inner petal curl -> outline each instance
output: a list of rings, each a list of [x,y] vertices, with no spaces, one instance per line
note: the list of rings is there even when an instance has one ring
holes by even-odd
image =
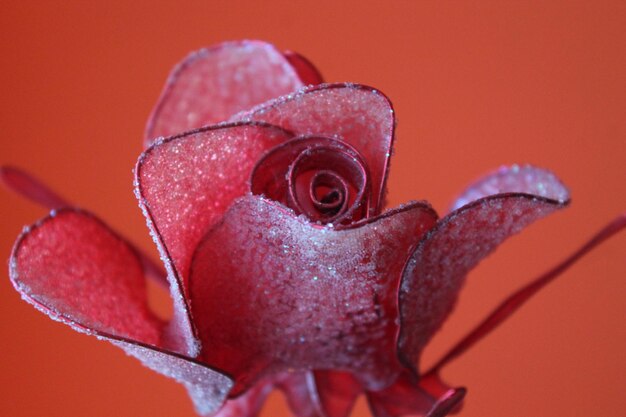
[[[250,182],[252,194],[263,195],[282,204],[320,224],[348,224],[367,217],[371,196],[369,173],[366,163],[355,149],[340,140],[322,136],[301,136],[277,146],[265,155],[257,164],[252,173]]]

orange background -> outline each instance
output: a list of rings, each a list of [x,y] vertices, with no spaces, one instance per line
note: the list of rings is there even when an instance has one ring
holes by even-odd
[[[353,81],[376,86],[394,101],[399,121],[399,136],[390,176],[390,204],[426,197],[441,211],[467,182],[502,163],[527,162],[551,168],[573,189],[573,206],[512,240],[471,274],[456,311],[426,352],[425,362],[431,362],[506,295],[572,251],[613,216],[626,209],[626,4],[622,2],[393,2],[201,1],[178,5],[151,1],[3,2],[0,8],[1,85],[0,106],[0,161],[30,168],[70,199],[90,209],[147,250],[155,254],[132,191],[132,167],[140,152],[143,126],[171,67],[191,50],[228,39],[259,38],[301,52],[315,62],[329,81]],[[462,416],[624,416],[626,376],[626,338],[624,297],[626,293],[626,236],[622,235],[597,250],[546,290],[511,320],[443,372],[446,381],[470,389]],[[0,416],[193,416],[192,406],[181,386],[147,370],[115,348],[52,322],[20,300],[7,279],[0,280]],[[0,252],[5,259],[22,226],[44,215],[43,209],[0,190],[1,229]],[[274,393],[263,417],[287,416],[283,398]],[[361,399],[354,415],[368,415]]]

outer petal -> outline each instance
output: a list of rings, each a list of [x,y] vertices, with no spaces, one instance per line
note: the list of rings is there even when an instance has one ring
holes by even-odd
[[[299,417],[328,417],[322,410],[313,379],[313,373],[310,371],[302,372],[283,372],[276,377],[274,383],[276,387],[283,391],[286,397],[288,405],[294,416]]]
[[[249,112],[236,115],[232,120],[262,121],[283,127],[299,135],[319,135],[340,138],[356,149],[363,157],[367,163],[372,180],[372,214],[381,211],[390,154],[393,143],[395,125],[393,108],[390,101],[381,92],[366,86],[351,84],[326,84],[307,88],[300,91],[264,104]]]
[[[551,172],[547,170],[529,165],[513,165],[509,167],[504,166],[480,179],[464,190],[454,203],[451,209],[455,210],[477,199],[506,192],[513,192],[529,194],[556,200],[563,203],[569,199],[569,192],[560,180]]]
[[[224,216],[223,221],[208,233],[198,248],[192,264],[190,297],[194,315],[197,319],[203,347],[202,357],[210,364],[235,376],[237,384],[233,391],[234,396],[267,372],[279,372],[288,369],[341,369],[354,371],[369,387],[379,388],[391,382],[398,370],[397,359],[394,354],[394,341],[397,330],[396,296],[399,278],[410,247],[433,225],[436,216],[429,206],[417,203],[340,231],[313,225],[277,204],[256,196],[247,196],[238,200]]]
[[[443,417],[449,413],[458,411],[461,402],[465,394],[465,388],[450,388],[435,375],[430,375],[422,379],[413,378],[410,373],[404,372],[394,384],[387,388],[376,392],[371,391],[367,393],[368,403],[374,417],[394,417],[409,416]]]
[[[295,65],[271,44],[259,41],[238,41],[225,43],[192,53],[175,68],[169,77],[163,92],[148,122],[145,134],[146,146],[150,145],[153,140],[161,136],[168,136],[199,127],[224,121],[234,114],[276,97],[289,93],[315,80],[312,76],[314,67],[304,59],[296,59]],[[298,73],[304,74],[306,80],[301,80]]]
[[[321,407],[326,413],[327,417],[348,417],[358,396],[362,391],[362,387],[352,374],[346,372],[326,371],[315,371],[314,376],[315,386]]]
[[[94,335],[117,345],[155,371],[171,377],[184,384],[188,389],[199,411],[205,414],[212,411],[221,404],[233,383],[229,378],[187,358],[160,348],[163,323],[150,312],[146,302],[145,281],[140,260],[133,248],[93,216],[85,212],[73,209],[63,209],[53,213],[25,231],[16,242],[10,262],[10,272],[12,283],[25,300],[54,319],[66,323],[76,330]]]
[[[112,232],[101,222],[86,212],[70,209],[62,209],[41,220],[22,234],[15,245],[10,263],[10,273],[13,284],[26,300],[38,307],[44,306],[53,318],[77,323],[77,330],[105,332],[119,337],[131,339],[158,346],[163,323],[149,310],[146,299],[145,279],[136,252],[124,241]]]
[[[256,384],[242,395],[236,398],[229,399],[214,417],[257,417],[267,397],[274,387],[272,380],[263,380]]]
[[[399,341],[399,348],[401,359],[406,366],[414,367],[423,347],[451,311],[459,290],[467,273],[508,237],[518,232],[535,221],[568,204],[569,200],[566,188],[558,182],[552,182],[547,197],[523,193],[529,188],[522,188],[520,193],[515,193],[517,186],[528,187],[524,181],[501,181],[501,184],[510,184],[512,189],[502,189],[508,193],[490,196],[476,200],[449,214],[438,223],[419,244],[411,256],[403,274],[400,295],[401,331]]]
[[[290,138],[290,134],[278,128],[257,124],[214,125],[160,141],[144,152],[138,161],[136,169],[136,193],[150,229],[168,270],[171,290],[174,302],[176,328],[171,334],[183,334],[185,339],[181,342],[184,347],[176,349],[193,356],[198,353],[186,298],[188,272],[192,254],[196,246],[206,231],[218,221],[234,199],[244,194],[248,188],[247,183],[253,166],[263,153],[277,144]]]

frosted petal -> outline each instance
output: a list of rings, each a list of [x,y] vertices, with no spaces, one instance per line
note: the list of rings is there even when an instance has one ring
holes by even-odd
[[[12,283],[25,300],[53,319],[69,325],[76,330],[110,342],[137,358],[150,368],[183,383],[189,391],[199,412],[206,414],[215,410],[223,401],[233,383],[225,376],[187,358],[159,348],[163,323],[150,312],[146,304],[145,281],[138,256],[128,243],[123,240],[90,214],[76,209],[62,209],[28,228],[16,242],[10,262],[10,271]]]
[[[509,167],[504,166],[480,179],[465,189],[453,204],[451,210],[455,210],[475,200],[492,195],[507,193],[523,193],[552,199],[563,203],[569,199],[569,192],[565,186],[553,173],[548,170],[528,165],[513,165]]]
[[[145,135],[146,146],[150,145],[155,138],[177,134],[195,128],[224,121],[234,114],[276,97],[287,94],[303,86],[297,72],[285,56],[272,45],[261,41],[238,41],[225,43],[192,53],[177,66],[170,75],[159,100],[147,124]],[[304,71],[306,66],[298,61],[300,71]]]
[[[255,124],[238,124],[234,125],[222,125],[204,128],[160,141],[144,152],[138,161],[136,169],[136,193],[150,229],[167,268],[174,305],[176,328],[170,332],[174,336],[182,334],[183,340],[171,344],[186,346],[186,350],[175,349],[195,357],[197,348],[186,299],[188,272],[192,254],[201,238],[212,225],[219,220],[234,199],[244,194],[248,188],[248,179],[253,166],[263,153],[277,144],[290,138],[289,134],[278,128]]]
[[[87,332],[102,332],[159,346],[163,323],[149,310],[146,299],[146,285],[140,260],[130,245],[90,214],[76,209],[60,209],[24,231],[15,244],[10,262],[10,273],[13,284],[25,300],[33,304],[53,318],[71,325],[77,330]]]
[[[305,88],[297,92],[261,105],[249,112],[236,115],[233,120],[248,120],[262,121],[282,127],[293,132],[297,135],[317,135],[340,138],[356,149],[366,162],[372,179],[372,202],[371,213],[377,213],[381,211],[389,160],[394,137],[394,115],[391,103],[382,93],[372,88],[353,84],[324,84],[317,86]]]
[[[437,217],[429,206],[417,203],[389,212],[379,217],[356,223],[342,230],[314,225],[277,204],[256,196],[245,196],[234,203],[218,225],[207,234],[198,248],[193,261],[190,286],[191,305],[198,323],[203,348],[202,357],[208,363],[233,375],[237,384],[233,391],[234,396],[262,374],[289,369],[325,369],[352,370],[368,387],[381,387],[393,378],[398,368],[395,346],[397,310],[396,300],[399,278],[410,249],[433,224]]]
[[[535,221],[565,206],[568,200],[564,202],[526,194],[501,194],[477,200],[446,216],[435,227],[419,244],[411,256],[403,275],[400,291],[400,304],[401,330],[399,342],[400,353],[406,366],[414,367],[418,360],[420,352],[432,335],[440,326],[451,310],[466,274],[508,237],[518,232]]]
[[[173,379],[184,385],[195,406],[196,411],[201,415],[205,416],[212,415],[223,405],[232,386],[232,380],[226,376],[192,359],[170,352],[159,350],[146,346],[119,340],[111,340],[113,344],[122,348],[128,354],[138,359],[148,368]]]

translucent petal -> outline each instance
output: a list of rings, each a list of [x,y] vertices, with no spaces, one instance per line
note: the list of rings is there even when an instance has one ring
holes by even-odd
[[[390,101],[380,92],[372,88],[353,84],[325,84],[311,87],[259,106],[251,111],[234,116],[233,120],[249,120],[262,121],[282,127],[293,132],[297,135],[317,135],[340,138],[353,147],[364,158],[369,169],[372,180],[372,204],[371,213],[378,213],[382,208],[388,165],[394,138],[394,113]]]
[[[140,260],[130,245],[108,229],[104,224],[88,213],[73,209],[61,209],[26,229],[16,242],[10,262],[11,279],[16,288],[26,300],[43,309],[53,318],[76,325],[78,329],[87,332],[98,331],[155,345],[160,345],[160,335],[163,324],[148,308],[146,297],[146,284]]]
[[[120,347],[152,369],[185,384],[200,414],[209,414],[222,404],[232,385],[232,380],[192,359],[161,349],[161,332],[164,324],[149,311],[146,301],[145,283],[140,260],[131,246],[114,233],[100,221],[88,213],[73,209],[61,209],[27,229],[17,241],[10,262],[11,280],[24,299],[53,319],[69,325],[76,330],[110,342]]]
[[[397,310],[396,301],[399,278],[410,249],[435,222],[436,216],[429,206],[417,203],[386,213],[378,218],[368,219],[341,230],[313,225],[279,205],[256,196],[247,196],[238,200],[224,216],[222,221],[205,236],[194,257],[191,275],[191,303],[198,325],[203,347],[202,357],[210,364],[235,376],[237,383],[233,396],[267,372],[277,372],[289,369],[324,369],[353,370],[366,386],[379,388],[390,382],[398,371],[395,347]]]
[[[475,200],[492,195],[507,193],[523,193],[553,199],[563,203],[569,199],[569,192],[565,186],[553,173],[548,170],[528,165],[513,165],[509,167],[504,166],[476,181],[460,194],[452,206],[451,210],[455,210]]]
[[[148,122],[145,134],[146,146],[150,145],[156,138],[180,133],[195,128],[224,121],[234,114],[276,97],[287,94],[310,82],[310,74],[303,84],[297,72],[305,72],[306,66],[302,60],[297,61],[298,71],[294,67],[286,57],[272,45],[261,41],[238,41],[225,43],[192,53],[177,66],[170,75],[159,100]]]
[[[284,55],[297,72],[302,82],[308,85],[314,85],[323,83],[324,81],[322,76],[318,69],[305,57],[293,51],[285,51]]]
[[[555,193],[548,198],[526,194],[506,193],[476,200],[441,219],[435,227],[419,244],[411,256],[403,274],[400,296],[401,331],[399,341],[399,348],[402,360],[406,366],[415,367],[422,349],[450,312],[453,306],[466,274],[508,237],[518,232],[535,221],[566,205],[569,199],[561,200],[561,196],[567,196],[565,188],[555,188]]]
[[[173,344],[181,344],[187,348],[180,351],[192,356],[197,354],[197,345],[186,299],[188,272],[192,254],[200,240],[207,230],[218,221],[234,199],[244,194],[249,189],[248,180],[253,166],[263,153],[277,144],[290,138],[290,134],[278,128],[256,124],[214,125],[160,141],[144,152],[138,161],[136,169],[136,193],[150,229],[168,270],[175,315],[173,335],[182,335],[182,340]]]

